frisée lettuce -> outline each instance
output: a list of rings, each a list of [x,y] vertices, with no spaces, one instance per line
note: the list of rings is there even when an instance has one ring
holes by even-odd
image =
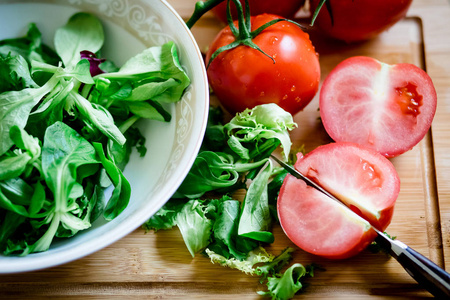
[[[293,248],[287,248],[277,256],[267,253],[263,246],[274,242],[274,236],[272,232],[272,223],[277,222],[276,213],[276,198],[286,173],[283,169],[272,167],[269,155],[281,145],[285,159],[289,156],[291,145],[289,133],[296,126],[291,115],[275,104],[264,104],[238,114],[225,125],[221,124],[222,116],[220,108],[211,108],[205,136],[201,149],[189,173],[173,197],[153,216],[144,225],[145,229],[155,231],[177,227],[180,231],[187,248],[193,257],[198,253],[202,253],[209,257],[212,263],[239,270],[248,274],[260,276],[261,282],[267,284],[267,291],[258,292],[273,299],[290,299],[302,286],[301,280],[306,276],[312,276],[312,269],[295,263],[284,272],[281,271],[291,261]],[[233,194],[239,190],[246,191],[242,201],[233,198]]]

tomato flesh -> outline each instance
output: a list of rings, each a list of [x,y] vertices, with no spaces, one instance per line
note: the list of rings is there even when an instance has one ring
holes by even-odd
[[[273,58],[275,62],[261,52],[247,46],[240,46],[223,52],[214,59],[209,66],[207,72],[210,85],[218,99],[227,111],[233,114],[258,105],[268,103],[275,103],[285,110],[293,114],[303,109],[313,98],[318,90],[320,79],[320,67],[317,55],[307,33],[303,32],[297,25],[283,21],[270,26],[254,38],[253,42],[257,45],[268,55]],[[225,27],[211,44],[206,56],[206,60],[208,64],[211,56],[218,48],[232,43],[235,39],[229,27]],[[263,14],[252,18],[252,31],[264,24],[280,17],[273,15]]]
[[[399,178],[394,167],[386,158],[375,151],[352,143],[332,143],[317,148],[309,153],[303,158],[300,154],[294,167],[309,178],[346,203],[350,208],[365,219],[358,218],[337,203],[295,177],[288,175],[283,183],[278,199],[278,214],[281,225],[287,236],[297,245],[305,251],[328,258],[339,259],[350,257],[362,251],[376,237],[376,233],[370,226],[369,222],[379,230],[384,231],[392,219],[394,207],[399,191],[400,185]]]
[[[436,110],[437,100],[437,95],[430,77],[421,69],[411,64],[404,64],[389,65],[368,57],[352,57],[345,60],[336,66],[323,82],[319,103],[321,118],[326,131],[334,141],[344,141],[357,143],[374,149],[387,157],[397,156],[411,149],[423,138],[430,127]]]
[[[290,240],[291,240],[300,248],[310,253],[332,259],[343,259],[356,255],[366,247],[375,237],[376,233],[371,228],[367,222],[362,222],[346,212],[338,204],[331,201],[324,195],[289,174],[284,181],[282,189],[280,190],[282,202],[279,204],[278,215],[284,231]]]

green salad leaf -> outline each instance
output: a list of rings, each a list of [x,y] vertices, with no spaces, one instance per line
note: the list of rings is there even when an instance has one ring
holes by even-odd
[[[199,197],[210,191],[226,192],[245,187],[242,177],[253,178],[261,167],[266,163],[270,154],[281,144],[284,150],[285,156],[289,155],[291,145],[289,133],[296,126],[291,115],[275,104],[264,104],[237,114],[228,124],[222,125],[218,122],[217,112],[210,115],[215,121],[210,119],[202,148],[186,178],[178,189],[174,196],[179,198],[186,197],[191,199]],[[217,145],[222,145],[221,149],[217,150]]]
[[[156,230],[178,227],[191,255],[202,252],[208,256],[212,263],[239,270],[248,274],[259,276],[261,282],[267,285],[268,290],[257,293],[275,299],[291,299],[302,287],[301,280],[307,275],[312,276],[312,269],[308,269],[296,262],[283,273],[280,271],[290,263],[294,249],[289,247],[276,257],[265,250],[264,246],[274,242],[274,236],[272,232],[272,223],[277,222],[276,203],[279,191],[287,172],[280,168],[274,168],[268,156],[281,145],[286,161],[289,156],[291,145],[289,133],[296,126],[290,114],[274,104],[265,104],[245,111],[235,116],[226,124],[222,125],[223,113],[219,108],[211,108],[203,144],[190,171],[172,198],[152,217],[143,226],[148,230]],[[233,194],[239,190],[246,191],[242,202],[233,198]]]
[[[37,85],[32,78],[29,69],[28,64],[22,56],[18,55],[13,55],[10,53],[7,55],[2,55],[0,52],[0,93],[8,91],[17,91],[21,90],[25,88],[36,88]]]
[[[232,199],[225,199],[219,203],[217,217],[213,229],[213,234],[215,242],[208,246],[210,250],[208,251],[217,251],[217,255],[221,255],[227,259],[231,257],[235,260],[242,261],[246,259],[247,255],[245,247],[242,244],[243,239],[239,237],[237,231],[240,213],[240,202]]]
[[[41,33],[37,27],[33,22],[28,25],[28,30],[26,35],[22,37],[10,39],[0,40],[0,54],[4,56],[10,55],[23,57],[29,65],[33,61],[46,62],[55,65],[60,61],[60,59],[54,50],[48,46],[42,43],[42,37]]]
[[[56,86],[58,79],[59,78],[54,77],[41,87],[35,88],[28,88],[18,91],[8,91],[0,94],[0,156],[4,154],[14,144],[10,137],[10,131],[13,126],[16,126],[22,129],[25,128],[30,112],[36,104]]]
[[[265,292],[258,292],[258,294],[265,296],[269,296],[273,299],[280,300],[285,300],[293,298],[296,293],[302,288],[302,284],[299,280],[306,275],[306,270],[304,266],[299,263],[296,263],[292,265],[280,276],[269,277],[267,284],[269,291]]]
[[[280,142],[284,152],[285,159],[287,159],[292,145],[288,132],[296,127],[291,114],[290,114],[274,103],[269,104],[259,105],[252,109],[247,109],[237,115],[228,123],[224,127],[229,137],[228,143],[234,152],[244,159],[250,159],[262,154],[267,150],[270,150],[270,154],[274,149],[267,144],[272,140],[276,140]],[[248,146],[249,143],[252,147]]]
[[[212,262],[218,264],[224,267],[228,267],[233,269],[237,269],[247,274],[255,275],[255,270],[257,270],[253,267],[257,264],[271,262],[274,258],[274,256],[266,252],[264,248],[260,247],[256,249],[251,251],[250,251],[244,260],[240,260],[233,257],[231,258],[227,258],[209,249],[204,250]]]
[[[271,219],[268,200],[268,186],[269,178],[272,172],[272,166],[269,160],[267,165],[256,177],[252,182],[246,194],[243,202],[242,211],[239,222],[238,234],[245,237],[251,238],[258,241],[266,243],[273,243],[274,239],[273,235],[270,231],[271,227]]]
[[[135,124],[143,118],[166,122],[170,121],[169,105],[180,100],[190,81],[178,60],[177,48],[173,42],[152,47],[133,57],[120,69],[110,60],[97,57],[104,43],[104,31],[100,20],[89,13],[75,13],[65,25],[58,29],[54,37],[56,52],[42,43],[41,34],[35,24],[30,24],[26,36],[0,41],[0,251],[7,255],[25,255],[48,250],[54,240],[69,238],[81,231],[90,228],[95,220],[101,216],[108,222],[121,214],[129,204],[131,196],[131,186],[123,172],[134,149],[142,156],[146,154],[146,140]],[[190,232],[191,213],[177,214],[176,225]],[[206,246],[205,239],[189,239],[193,253]],[[112,195],[106,200],[105,191],[111,185]],[[213,222],[205,219],[211,226]]]
[[[207,217],[208,210],[215,207],[205,204],[198,200],[189,200],[182,208],[176,217],[176,223],[181,233],[187,247],[192,256],[193,256],[208,245],[211,234],[212,224],[213,224],[212,220]]]
[[[55,48],[65,67],[69,67],[77,64],[80,60],[80,52],[87,50],[95,53],[102,48],[104,41],[104,34],[103,27],[99,19],[92,15],[87,13],[78,13],[71,16],[66,25],[57,29],[54,39]]]

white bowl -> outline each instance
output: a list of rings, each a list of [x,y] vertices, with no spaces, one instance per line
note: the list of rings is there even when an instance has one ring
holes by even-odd
[[[8,1],[0,0],[0,39],[13,38],[25,35],[29,23],[34,22],[42,33],[44,42],[53,47],[53,38],[56,29],[64,25],[72,14],[81,11],[92,13],[102,21],[105,31],[105,43],[102,54],[111,59],[119,66],[132,56],[153,45],[160,45],[170,40],[174,41],[178,48],[181,63],[191,79],[191,83],[180,102],[170,107],[172,118],[171,123],[162,123],[154,121],[140,123],[142,133],[146,138],[147,154],[143,159],[134,154],[124,172],[132,187],[132,193],[129,205],[123,213],[109,223],[98,219],[90,229],[78,233],[75,237],[54,243],[48,251],[21,257],[0,255],[0,273],[12,273],[43,269],[72,261],[104,248],[135,230],[153,215],[172,195],[181,183],[192,165],[200,147],[206,126],[209,103],[209,93],[206,74],[201,54],[191,33],[182,19],[166,1],[162,0],[105,0],[72,0]]]

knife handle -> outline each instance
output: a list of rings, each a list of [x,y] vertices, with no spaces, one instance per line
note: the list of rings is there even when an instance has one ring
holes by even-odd
[[[411,248],[398,241],[394,241],[394,243],[400,243],[404,245],[397,255],[393,255],[403,267],[421,286],[427,290],[438,299],[450,299],[450,274],[441,268],[429,259],[419,253]]]

